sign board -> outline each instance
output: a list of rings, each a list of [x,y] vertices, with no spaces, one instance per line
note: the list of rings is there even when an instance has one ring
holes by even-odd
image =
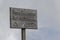
[[[10,28],[20,28],[33,29],[37,29],[37,10],[29,9],[18,8],[14,8],[10,7]]]

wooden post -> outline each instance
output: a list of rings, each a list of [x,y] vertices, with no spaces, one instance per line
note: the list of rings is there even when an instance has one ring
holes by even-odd
[[[24,28],[22,28],[21,31],[22,40],[26,40],[26,29]]]

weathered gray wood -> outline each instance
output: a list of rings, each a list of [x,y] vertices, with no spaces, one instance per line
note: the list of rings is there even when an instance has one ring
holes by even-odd
[[[29,9],[17,8],[10,8],[10,27],[13,28],[22,28],[33,29],[37,29],[37,10]],[[24,27],[22,26],[24,23]]]

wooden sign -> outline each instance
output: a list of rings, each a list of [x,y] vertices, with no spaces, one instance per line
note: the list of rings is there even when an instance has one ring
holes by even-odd
[[[33,29],[37,29],[37,10],[29,9],[18,8],[14,8],[10,7],[10,28],[20,28]]]

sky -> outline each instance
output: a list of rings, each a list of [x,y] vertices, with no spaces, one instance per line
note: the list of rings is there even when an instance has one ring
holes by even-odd
[[[26,40],[60,40],[60,0],[0,0],[0,40],[21,40],[21,29],[10,29],[10,21],[9,17],[10,19],[9,7],[23,8],[32,9],[37,9],[37,23],[38,27],[37,25],[38,29],[34,30],[36,29],[26,29]]]

